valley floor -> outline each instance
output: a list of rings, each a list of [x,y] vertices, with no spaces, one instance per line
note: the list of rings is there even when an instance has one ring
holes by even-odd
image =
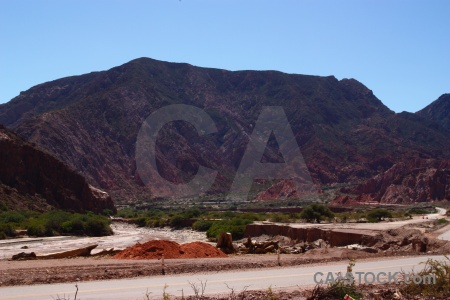
[[[94,244],[100,244],[97,251],[107,248],[123,249],[138,242],[142,243],[152,239],[163,239],[176,241],[182,243],[197,241],[206,241],[206,234],[188,230],[179,230],[140,228],[125,223],[112,223],[115,235],[107,237],[98,237],[94,238],[82,237],[25,238],[0,241],[0,286],[43,284],[128,278],[162,275],[162,265],[160,260],[121,260],[108,257],[95,257],[64,259],[16,261],[9,260],[13,254],[33,251],[37,254],[43,254],[74,249]],[[277,254],[251,255],[231,255],[226,258],[170,259],[165,259],[165,273],[169,275],[186,273],[193,274],[200,274],[204,272],[218,272],[228,270],[242,270],[266,268],[279,268]],[[392,257],[393,259],[414,254],[410,253],[382,252],[376,254],[342,248],[317,248],[302,254],[282,254],[280,262],[282,267],[290,266],[322,264],[337,261],[346,261],[350,258],[360,261]],[[445,239],[450,232],[450,224],[429,235]],[[411,220],[412,225],[416,226],[416,220]],[[397,222],[392,222],[391,226],[395,226]],[[430,253],[423,253],[420,255],[430,255]]]

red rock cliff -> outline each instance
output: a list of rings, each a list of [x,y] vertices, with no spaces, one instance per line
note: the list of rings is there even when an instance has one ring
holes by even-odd
[[[14,197],[21,194],[22,199],[27,198],[32,200],[37,198],[42,199],[55,208],[72,211],[79,212],[91,211],[96,213],[100,213],[105,209],[116,210],[111,198],[107,193],[93,187],[89,185],[83,177],[52,156],[36,148],[31,144],[25,142],[17,136],[0,125],[0,182],[2,185],[2,191],[10,190],[14,190],[14,193],[9,192],[1,197],[2,201],[8,201],[7,196]],[[13,199],[10,203],[18,202]]]

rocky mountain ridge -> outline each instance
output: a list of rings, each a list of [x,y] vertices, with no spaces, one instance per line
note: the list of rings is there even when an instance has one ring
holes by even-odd
[[[360,182],[384,172],[399,162],[414,159],[450,159],[450,139],[447,131],[443,130],[435,114],[425,118],[422,113],[406,113],[396,114],[383,105],[367,87],[353,79],[337,80],[334,76],[325,77],[289,74],[273,71],[231,71],[195,67],[187,64],[169,63],[143,57],[109,70],[60,79],[35,86],[0,107],[0,121],[25,139],[54,155],[87,178],[89,183],[106,190],[118,201],[131,201],[152,198],[152,190],[143,185],[136,170],[135,151],[137,134],[145,118],[160,108],[173,104],[186,104],[201,108],[212,117],[218,132],[205,136],[199,136],[190,125],[177,121],[166,126],[156,142],[158,170],[168,180],[179,183],[194,175],[200,165],[219,171],[209,194],[223,194],[229,190],[237,169],[248,145],[248,138],[263,107],[279,105],[283,108],[314,182],[318,185],[347,182]],[[276,146],[269,144],[263,160],[275,162],[278,158]]]

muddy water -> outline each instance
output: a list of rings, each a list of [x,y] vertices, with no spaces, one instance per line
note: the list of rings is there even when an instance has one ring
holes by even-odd
[[[111,248],[118,249],[124,249],[137,243],[138,242],[143,243],[150,240],[158,239],[171,240],[179,243],[183,243],[195,241],[207,241],[206,234],[190,230],[172,230],[168,228],[139,228],[132,224],[118,223],[114,223],[110,226],[114,230],[114,235],[105,237],[75,237],[71,236],[55,237],[33,238],[22,238],[0,241],[0,259],[4,259],[11,258],[12,255],[22,252],[34,252],[38,255],[70,250],[94,244],[100,245],[92,251],[93,254],[102,250]]]

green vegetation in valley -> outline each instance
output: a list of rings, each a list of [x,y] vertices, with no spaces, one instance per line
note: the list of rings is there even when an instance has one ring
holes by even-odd
[[[437,212],[435,208],[434,207],[430,207],[426,208],[416,207],[418,208],[412,208],[407,212],[412,215],[414,214],[418,214],[420,215],[436,213]]]
[[[245,231],[246,225],[256,221],[270,220],[269,213],[244,213],[232,211],[209,211],[198,208],[192,208],[185,210],[173,210],[164,212],[157,209],[143,210],[139,210],[131,208],[126,208],[119,211],[116,216],[133,220],[138,226],[157,227],[163,227],[168,226],[176,229],[190,227],[195,230],[206,232],[208,237],[213,240],[217,238],[220,232],[228,232],[232,233],[234,239],[239,239],[243,237]],[[288,220],[284,215],[282,220]],[[280,214],[274,214],[275,217]]]
[[[8,211],[0,213],[0,239],[16,236],[16,230],[26,230],[28,235],[37,237],[63,235],[94,236],[103,236],[112,234],[108,217],[101,215],[97,215],[91,212],[83,214],[60,211],[51,211],[43,213],[24,211]]]
[[[315,222],[319,223],[324,220],[326,219],[330,219],[334,218],[334,213],[326,206],[322,204],[319,204],[315,203],[305,207],[300,214],[300,218],[304,219],[308,222]]]
[[[238,207],[233,205],[228,207],[223,210],[213,210],[210,208],[202,206],[195,206],[185,209],[178,209],[173,207],[161,209],[155,208],[145,209],[141,209],[130,207],[119,209],[117,216],[123,218],[127,219],[141,227],[170,227],[175,229],[184,228],[192,228],[193,230],[205,232],[211,240],[215,240],[222,231],[232,233],[234,239],[238,239],[242,238],[245,231],[246,225],[256,221],[268,221],[280,223],[317,222],[327,221],[332,222],[377,222],[389,220],[401,220],[410,218],[410,212],[415,210],[409,210],[404,208],[393,210],[378,208],[357,209],[348,212],[334,213],[324,204],[313,203],[305,207],[300,213],[288,212],[241,212]],[[435,208],[426,208],[425,212],[433,212]]]
[[[336,221],[344,223],[349,222],[372,222],[376,223],[387,219],[392,220],[402,220],[410,218],[411,214],[404,210],[389,210],[382,208],[372,208],[367,210],[359,209],[354,210],[356,211],[337,213],[335,215]],[[381,214],[381,220],[379,217]]]
[[[367,214],[367,218],[368,222],[373,223],[379,222],[385,219],[386,218],[392,218],[392,213],[389,211],[385,209],[376,209],[372,211],[371,211]]]
[[[437,220],[438,225],[441,225],[448,224],[448,221],[446,219],[442,218]]]

